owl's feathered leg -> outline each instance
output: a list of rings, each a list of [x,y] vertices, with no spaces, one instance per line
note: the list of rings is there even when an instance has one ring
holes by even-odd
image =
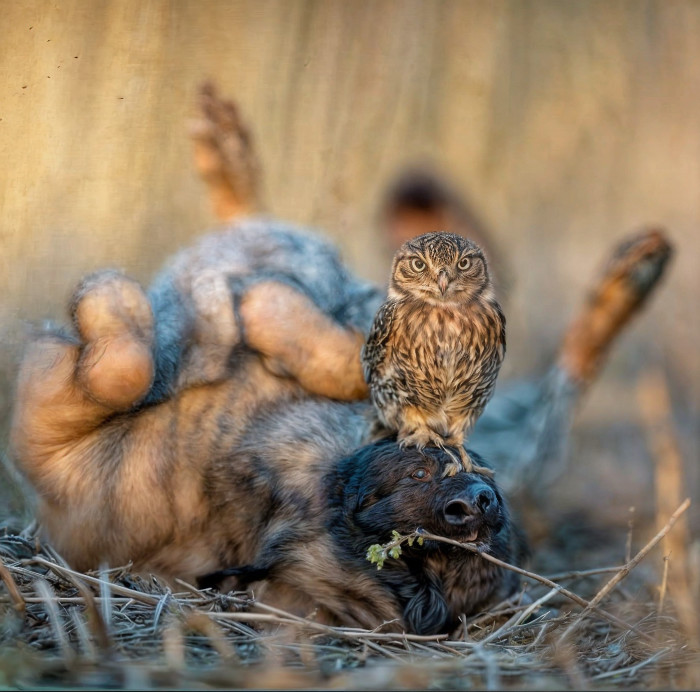
[[[460,459],[449,447],[445,447],[443,443],[435,446],[437,446],[445,452],[449,456],[452,461],[446,464],[443,473],[443,477],[450,477],[454,476],[462,470],[469,471],[471,470],[465,465],[463,457]],[[471,461],[469,461],[470,465]]]
[[[403,429],[399,430],[398,437],[400,447],[413,446],[421,450],[427,447],[435,447],[440,449],[452,460],[445,465],[443,477],[455,475],[463,470],[469,473],[478,473],[492,477],[494,472],[486,467],[475,465],[464,447],[463,436],[442,434],[425,425],[409,430]]]

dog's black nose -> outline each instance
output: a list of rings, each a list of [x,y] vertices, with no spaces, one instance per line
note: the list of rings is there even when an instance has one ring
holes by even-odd
[[[464,524],[474,513],[470,505],[463,498],[456,498],[446,503],[444,510],[445,519],[451,524],[456,525]]]
[[[493,489],[485,483],[476,483],[465,492],[447,502],[444,508],[444,516],[448,523],[455,525],[465,524],[471,517],[488,516],[497,510],[497,498]]]
[[[496,499],[494,491],[489,486],[484,486],[477,491],[474,498],[476,506],[482,514],[485,514],[495,505]]]

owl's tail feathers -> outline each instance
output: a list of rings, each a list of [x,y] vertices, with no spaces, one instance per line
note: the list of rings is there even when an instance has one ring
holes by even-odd
[[[250,130],[241,118],[239,108],[235,102],[221,98],[213,84],[208,81],[200,86],[197,102],[198,117],[190,123],[189,131],[194,143],[194,158],[195,166],[206,185],[216,216],[223,221],[230,221],[236,217],[248,215],[261,211],[261,167]]]
[[[582,309],[565,334],[559,356],[559,365],[570,378],[579,385],[589,385],[596,376],[609,349],[625,325],[642,307],[657,285],[672,254],[672,247],[664,231],[657,229],[650,229],[625,240],[616,247],[600,279],[591,291]]]

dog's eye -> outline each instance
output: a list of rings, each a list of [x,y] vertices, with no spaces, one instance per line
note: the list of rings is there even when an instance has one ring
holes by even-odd
[[[460,270],[464,270],[468,269],[471,265],[471,261],[470,257],[462,257],[459,261],[457,266]]]
[[[414,480],[425,481],[429,479],[431,474],[429,469],[423,468],[419,468],[412,473],[411,476]]]
[[[411,259],[411,268],[417,272],[422,272],[426,267],[426,263],[422,260],[418,258]]]

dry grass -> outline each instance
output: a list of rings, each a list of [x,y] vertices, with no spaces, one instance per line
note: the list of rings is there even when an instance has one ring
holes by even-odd
[[[631,598],[623,589],[614,589],[655,545],[670,535],[672,526],[689,506],[686,500],[650,542],[624,565],[548,576],[522,571],[523,587],[518,597],[466,620],[452,636],[414,636],[327,626],[265,605],[246,593],[221,594],[179,582],[168,585],[152,577],[146,579],[131,573],[128,567],[84,574],[72,571],[50,546],[38,542],[35,526],[0,537],[0,666],[0,686],[42,686],[160,688],[184,687],[405,689],[414,688],[504,689],[691,687],[698,683],[700,652],[692,646],[670,598],[663,602]]]

